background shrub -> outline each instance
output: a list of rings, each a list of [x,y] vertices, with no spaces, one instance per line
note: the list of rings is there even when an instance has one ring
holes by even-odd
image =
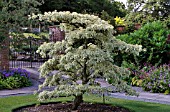
[[[29,77],[30,73],[23,69],[17,68],[19,69],[14,69],[6,71],[7,70],[1,70],[0,73],[0,89],[14,89],[24,87],[30,86],[32,85],[30,80]]]
[[[170,30],[166,27],[165,27],[161,21],[156,21],[154,22],[145,24],[142,28],[132,33],[128,34],[121,35],[117,36],[117,38],[122,40],[130,44],[139,44],[143,46],[143,48],[146,48],[146,51],[141,52],[139,57],[137,57],[137,58],[140,64],[141,63],[148,62],[154,65],[157,63],[160,64],[166,63],[170,60],[170,56],[166,54],[170,51],[170,46],[168,42],[167,44],[167,38],[169,33],[170,35]],[[126,57],[125,61],[127,58],[133,60],[134,58],[131,56],[126,56],[128,55],[122,57]]]

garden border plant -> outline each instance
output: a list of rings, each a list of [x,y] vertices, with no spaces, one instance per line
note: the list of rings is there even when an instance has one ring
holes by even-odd
[[[160,93],[169,94],[170,92],[170,65],[164,64],[158,67],[153,67],[155,66],[150,67],[151,69],[147,71],[143,71],[143,73],[147,74],[149,76],[145,76],[147,77],[143,79],[143,81],[142,86],[144,90],[156,93]]]
[[[19,68],[18,69],[2,70],[0,70],[0,90],[5,89],[15,89],[25,87],[31,86],[32,84],[29,77],[30,75],[31,74],[27,71],[23,69]]]
[[[169,94],[170,92],[170,64],[165,64],[158,66],[154,66],[150,64],[144,63],[144,65],[137,67],[133,64],[130,64],[129,69],[131,72],[130,78],[124,79],[130,84],[133,86],[138,86],[143,88],[143,90],[155,93],[160,93]]]

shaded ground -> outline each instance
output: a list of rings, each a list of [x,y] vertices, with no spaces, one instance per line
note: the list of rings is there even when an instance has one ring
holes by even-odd
[[[78,108],[78,110],[74,111],[71,110],[72,106],[72,103],[50,103],[52,104],[37,105],[21,108],[18,110],[13,111],[16,112],[132,112],[127,109],[120,107],[110,105],[106,104],[96,104],[86,103],[82,103]]]

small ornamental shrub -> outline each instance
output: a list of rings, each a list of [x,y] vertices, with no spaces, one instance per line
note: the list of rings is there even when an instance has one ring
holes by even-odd
[[[159,67],[149,71],[148,73],[148,77],[143,80],[143,85],[141,86],[145,89],[143,90],[150,91],[156,93],[160,93],[169,94],[170,92],[170,65],[165,64]]]
[[[65,40],[59,41],[55,43],[45,43],[39,47],[37,52],[44,56],[48,55],[52,58],[45,62],[40,68],[40,76],[45,78],[44,83],[40,86],[40,90],[45,87],[50,87],[55,88],[48,91],[43,91],[39,93],[39,100],[44,100],[58,97],[63,94],[67,96],[71,95],[75,97],[73,103],[72,109],[76,110],[83,101],[83,94],[88,93],[100,93],[114,90],[112,88],[101,88],[101,85],[96,84],[95,79],[100,77],[101,78],[109,80],[109,79],[113,79],[111,84],[114,85],[116,90],[126,92],[131,95],[135,95],[136,94],[129,85],[127,85],[125,81],[121,79],[121,78],[129,75],[129,71],[123,68],[119,67],[114,64],[114,60],[112,58],[113,51],[119,51],[123,53],[126,52],[130,54],[138,55],[141,50],[142,50],[142,46],[136,45],[131,45],[117,39],[113,35],[113,26],[108,23],[108,22],[101,19],[97,16],[85,14],[79,14],[75,12],[72,13],[68,12],[59,12],[56,11],[52,12],[47,12],[43,15],[40,14],[31,16],[30,19],[39,19],[40,21],[55,22],[60,22],[60,26],[65,30],[66,36]],[[59,71],[52,75],[50,73],[55,70]],[[76,81],[81,80],[80,83]],[[47,53],[45,52],[50,51]]]
[[[30,73],[23,69],[17,68],[19,69],[4,70],[0,70],[0,89],[14,89],[24,87],[30,86],[32,85],[30,80],[29,77]]]

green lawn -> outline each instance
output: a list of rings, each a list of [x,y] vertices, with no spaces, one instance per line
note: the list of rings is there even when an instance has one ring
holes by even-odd
[[[131,110],[134,110],[136,112],[170,112],[170,105],[166,105],[153,103],[149,103],[137,101],[124,100],[120,99],[111,98],[109,97],[107,101],[106,99],[106,103],[111,103],[109,104],[117,105],[128,108]],[[36,96],[32,95],[29,95],[25,96],[14,96],[10,97],[0,98],[0,112],[11,112],[12,108],[13,109],[21,106],[34,104],[37,103],[38,105],[39,101],[38,103]],[[90,96],[85,95],[84,100],[90,102],[98,102],[102,103],[102,98],[100,97],[90,95]],[[67,98],[61,97],[63,98],[58,98],[54,100],[49,101],[51,102],[58,101],[66,102],[64,101],[70,101],[74,98],[71,97]]]

